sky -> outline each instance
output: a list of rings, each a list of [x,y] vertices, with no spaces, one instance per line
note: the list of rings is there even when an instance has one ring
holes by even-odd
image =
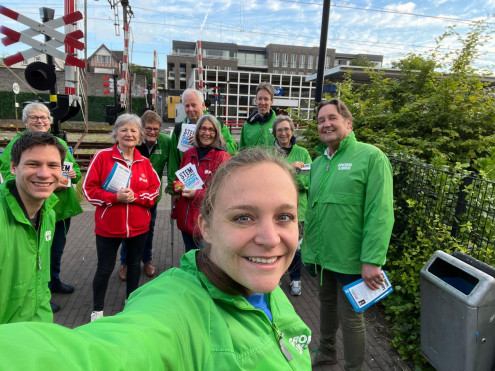
[[[320,40],[323,0],[129,0],[132,13],[130,24],[131,28],[132,63],[147,66],[153,66],[153,51],[157,50],[158,68],[166,69],[166,56],[172,52],[172,40],[230,42],[242,45],[265,46],[270,43],[310,46],[319,46]],[[362,53],[383,55],[386,68],[409,52],[428,53],[435,47],[437,38],[443,34],[447,27],[457,25],[456,30],[462,35],[466,34],[472,21],[485,19],[490,29],[495,31],[495,0],[419,0],[413,1],[331,0],[327,47],[336,49],[336,53]],[[110,3],[117,0],[87,0],[87,48],[88,58],[102,43],[112,50],[123,50],[124,38],[121,5],[111,8]],[[0,4],[35,20],[39,20],[39,7],[55,8],[55,17],[63,16],[63,0],[4,0]],[[490,71],[495,76],[495,33],[482,48],[482,56],[476,64],[477,69]],[[18,43],[8,47],[0,45],[0,56],[4,57],[29,48],[23,44]],[[0,23],[19,32],[27,27],[0,14]],[[459,45],[454,36],[444,41],[440,50],[445,53],[456,50]],[[78,0],[78,8],[83,12],[85,2]],[[117,12],[118,25],[115,25],[115,8]],[[116,29],[121,31],[116,36]]]

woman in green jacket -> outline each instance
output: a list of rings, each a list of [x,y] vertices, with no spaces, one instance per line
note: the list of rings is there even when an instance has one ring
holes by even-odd
[[[207,247],[201,250],[192,250],[183,256],[180,268],[173,268],[131,294],[123,312],[113,317],[103,317],[76,329],[69,329],[55,325],[43,326],[27,323],[0,326],[0,368],[12,370],[104,369],[183,370],[311,370],[308,346],[311,339],[310,330],[298,316],[278,285],[279,280],[292,260],[298,243],[297,194],[291,168],[283,158],[258,149],[251,149],[242,152],[217,169],[207,190],[198,221]]]
[[[71,294],[74,290],[74,286],[61,282],[60,275],[60,268],[62,255],[65,247],[67,234],[69,230],[71,218],[83,212],[77,197],[76,193],[72,185],[76,184],[81,178],[81,173],[78,165],[69,150],[65,141],[59,138],[59,142],[63,145],[66,150],[66,156],[64,162],[64,167],[70,163],[73,168],[67,172],[67,176],[71,180],[71,187],[61,183],[54,193],[59,200],[54,209],[56,216],[56,222],[52,245],[51,249],[50,280],[49,286],[51,291],[64,294]],[[27,129],[20,133],[9,142],[4,151],[0,156],[0,171],[5,181],[15,177],[10,172],[10,154],[12,146],[20,137],[26,133],[35,131],[48,132],[53,121],[50,110],[42,103],[30,103],[24,107],[22,114],[22,119]],[[60,306],[54,302],[50,302],[53,312],[59,311]]]
[[[284,115],[280,115],[275,118],[273,125],[273,134],[275,138],[274,145],[279,150],[286,156],[288,163],[292,165],[297,174],[296,179],[298,190],[298,206],[299,236],[302,240],[304,224],[304,217],[307,205],[307,196],[309,180],[309,170],[301,171],[304,167],[312,162],[310,155],[306,149],[296,144],[296,138],[294,135],[295,128],[292,119],[288,116]],[[294,259],[289,268],[289,274],[291,281],[291,294],[295,296],[301,295],[301,283],[300,279],[301,257],[300,246],[298,246]]]

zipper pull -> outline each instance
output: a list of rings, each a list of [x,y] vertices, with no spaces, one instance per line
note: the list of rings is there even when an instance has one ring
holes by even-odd
[[[42,269],[41,264],[41,260],[39,255],[38,258],[38,266],[40,271]]]
[[[288,362],[290,362],[294,357],[286,347],[283,341],[283,339],[284,333],[280,333],[279,339],[279,343],[280,347],[281,350]]]
[[[330,161],[329,161],[326,168],[326,172],[328,172],[330,164]]]

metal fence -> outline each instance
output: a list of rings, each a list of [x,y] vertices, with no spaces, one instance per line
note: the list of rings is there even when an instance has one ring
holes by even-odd
[[[407,199],[414,200],[423,207],[425,212],[432,218],[437,218],[443,223],[451,227],[451,235],[466,248],[468,254],[489,264],[495,264],[494,246],[495,242],[495,182],[484,180],[468,174],[457,173],[436,169],[428,165],[415,163],[391,157],[390,161],[394,170],[394,199]]]

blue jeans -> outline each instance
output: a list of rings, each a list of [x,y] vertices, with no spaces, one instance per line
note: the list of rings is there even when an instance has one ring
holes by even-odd
[[[142,262],[146,264],[152,260],[152,247],[154,232],[154,227],[156,219],[157,207],[156,203],[150,210],[151,218],[148,233],[147,231],[147,236],[142,255]],[[126,266],[127,244],[125,238],[122,243],[120,258],[121,265]]]
[[[181,231],[185,247],[185,251],[187,252],[193,249],[198,249],[200,248],[199,243],[193,236],[183,231]]]
[[[121,238],[105,237],[96,234],[96,246],[98,259],[96,272],[93,281],[93,311],[102,311],[104,308],[104,301],[109,279],[114,268],[118,249],[123,239]],[[146,239],[146,233],[129,238],[126,238],[128,247],[127,264],[127,277],[126,298],[139,286],[140,270],[140,259]]]
[[[67,219],[56,222],[54,235],[53,237],[51,249],[50,274],[51,281],[49,283],[49,287],[55,287],[61,284],[60,276],[60,272],[61,260],[65,246],[66,242],[66,237],[70,227],[71,218],[67,218]]]

